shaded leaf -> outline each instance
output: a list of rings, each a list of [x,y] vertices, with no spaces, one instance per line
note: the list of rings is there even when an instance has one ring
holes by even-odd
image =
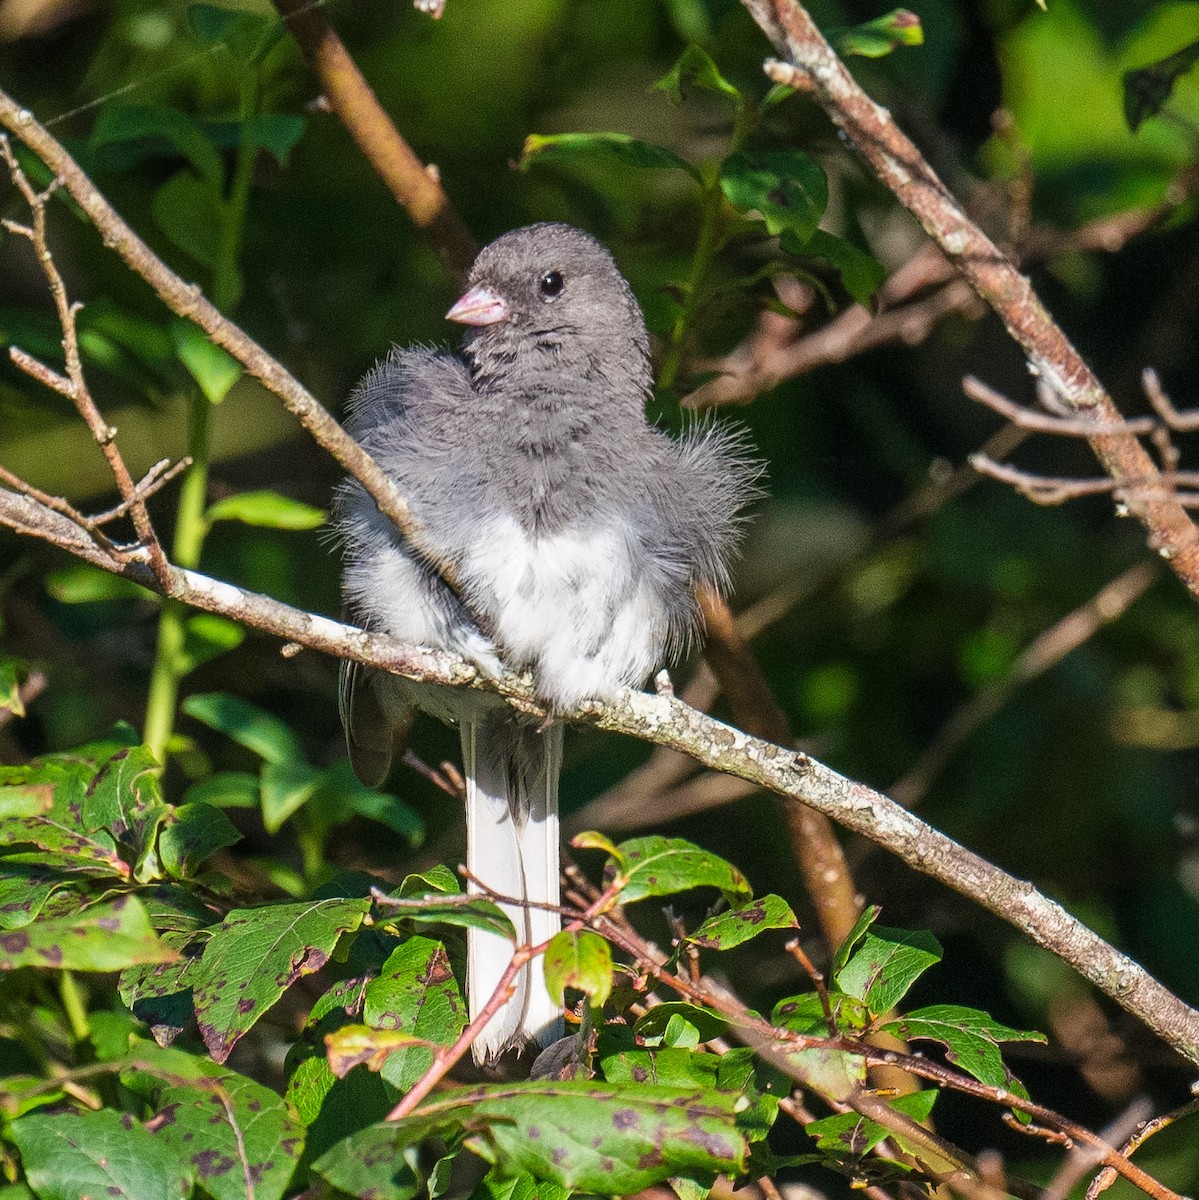
[[[86,563],[74,562],[46,574],[46,590],[53,598],[61,603],[74,604],[131,599],[148,600],[158,603],[160,598],[135,583]]]
[[[322,772],[299,759],[269,761],[264,764],[260,777],[261,806],[264,825],[268,833],[275,834],[288,819],[315,795],[322,781]]]
[[[654,87],[665,92],[674,104],[681,103],[690,89],[699,88],[739,102],[741,92],[722,75],[711,56],[699,46],[693,44],[688,46],[667,74],[655,82]]]
[[[606,940],[593,932],[563,930],[552,938],[544,954],[545,982],[551,996],[560,1007],[564,1004],[564,991],[569,987],[587,994],[591,1007],[602,1008],[612,991],[612,959],[610,946]]]
[[[145,157],[182,156],[196,174],[185,173],[215,198],[224,186],[224,168],[220,155],[199,124],[182,111],[162,105],[123,105],[110,103],[103,106],[89,139],[89,147],[102,169],[128,171]]]
[[[242,836],[225,815],[218,809],[204,803],[191,803],[172,809],[169,819],[164,822],[159,832],[158,843],[160,857],[167,874],[178,878],[188,876],[216,850],[235,844]]]
[[[531,134],[526,138],[519,163],[520,170],[526,170],[534,163],[570,160],[577,157],[599,154],[611,157],[625,165],[643,169],[668,168],[684,170],[698,180],[699,174],[694,166],[667,149],[619,132],[602,132],[598,133],[568,133],[549,135]]]
[[[866,1083],[866,1063],[864,1057],[834,1047],[789,1045],[781,1040],[773,1046],[775,1054],[786,1061],[798,1079],[829,1100],[840,1101],[848,1099],[858,1087]],[[775,1007],[770,1023],[810,1037],[827,1039],[831,1036],[819,996],[813,992],[782,1000]]]
[[[402,897],[382,897],[377,900],[382,914],[380,920],[389,923],[404,921],[420,925],[440,924],[479,929],[494,933],[515,943],[516,935],[511,920],[494,902],[478,895],[450,894],[434,891],[423,896],[419,894]]]
[[[802,244],[814,234],[828,202],[827,180],[821,167],[808,155],[800,151],[739,151],[727,157],[721,165],[720,184],[726,198],[739,211],[760,213],[770,235],[776,236],[790,231]]]
[[[184,643],[178,664],[180,672],[186,675],[217,656],[237,648],[245,639],[245,629],[229,619],[210,613],[195,613],[186,619],[184,630]]]
[[[802,258],[814,258],[828,263],[837,273],[846,292],[859,304],[866,308],[886,277],[886,268],[879,260],[845,240],[818,228],[803,243],[788,232],[781,237],[782,248]]]
[[[247,772],[217,772],[189,788],[185,794],[186,801],[190,803],[203,803],[222,808],[258,808],[260,804],[260,782],[258,776]]]
[[[650,1007],[637,1021],[634,1028],[639,1037],[646,1039],[663,1037],[670,1022],[677,1017],[687,1021],[697,1032],[699,1042],[708,1041],[727,1032],[729,1023],[722,1015],[712,1010],[682,1001],[670,1001]]]
[[[243,367],[222,348],[211,341],[207,334],[192,322],[182,318],[175,318],[170,324],[170,336],[179,360],[198,385],[205,398],[214,405],[222,401],[243,373]],[[182,245],[184,249],[192,250],[186,245]]]
[[[209,46],[222,46],[237,58],[247,63],[259,61],[276,45],[286,30],[282,21],[243,10],[227,8],[207,3],[194,3],[187,8],[188,25],[197,39]]]
[[[270,763],[302,762],[304,757],[298,738],[284,722],[262,709],[227,693],[202,693],[186,697],[180,707],[185,713],[224,734]]]
[[[202,265],[211,268],[216,262],[224,217],[220,197],[209,183],[185,169],[178,172],[157,189],[151,200],[151,213],[157,225],[172,243]]]
[[[1122,78],[1124,115],[1130,130],[1135,133],[1146,119],[1159,113],[1170,97],[1179,78],[1191,70],[1199,61],[1199,39],[1170,55],[1143,67],[1125,72]]]

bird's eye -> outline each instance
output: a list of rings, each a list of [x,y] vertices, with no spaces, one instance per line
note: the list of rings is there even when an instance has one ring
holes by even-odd
[[[565,281],[561,273],[556,270],[551,270],[542,275],[539,281],[539,289],[543,297],[548,300],[552,300],[558,297],[563,290]]]

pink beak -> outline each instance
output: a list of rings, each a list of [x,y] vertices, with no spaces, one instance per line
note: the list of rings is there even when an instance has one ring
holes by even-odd
[[[508,310],[503,300],[486,286],[479,284],[471,288],[459,298],[446,314],[447,320],[475,326],[484,326],[504,321],[508,316]]]

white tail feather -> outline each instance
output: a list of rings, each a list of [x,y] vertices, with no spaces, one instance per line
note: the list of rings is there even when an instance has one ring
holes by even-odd
[[[562,732],[560,725],[542,733],[499,714],[488,714],[462,721],[461,734],[466,784],[467,864],[472,876],[495,892],[518,899],[555,905],[559,904],[559,834],[557,789],[561,760]],[[508,1048],[534,1042],[543,1046],[561,1035],[561,1010],[548,998],[541,957],[518,974],[513,995],[489,1022],[473,1044],[474,1058],[481,1064],[492,1060]],[[474,1020],[492,996],[512,958],[513,946],[503,937],[469,928],[467,993],[470,1018]],[[560,928],[559,914],[543,909],[503,905],[521,941],[535,946],[553,936]]]

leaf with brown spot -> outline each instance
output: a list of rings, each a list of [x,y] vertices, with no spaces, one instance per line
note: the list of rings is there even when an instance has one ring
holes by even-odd
[[[190,972],[196,1016],[206,1046],[216,1062],[224,1062],[234,1045],[298,978],[314,972],[327,962],[342,935],[357,929],[370,906],[369,900],[333,898],[302,903],[271,905],[256,909],[233,910],[211,934],[199,964]]]

